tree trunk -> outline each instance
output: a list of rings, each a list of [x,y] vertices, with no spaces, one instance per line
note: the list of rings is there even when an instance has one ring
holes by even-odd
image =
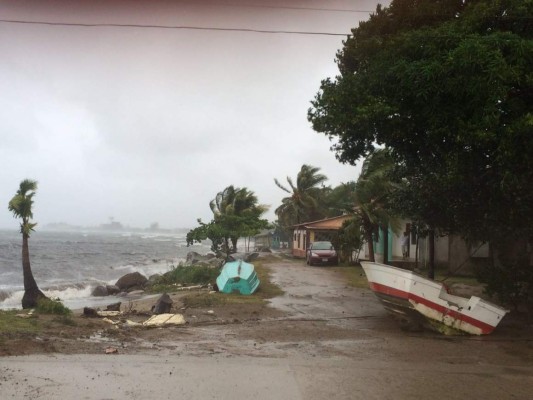
[[[388,239],[388,228],[387,226],[383,226],[381,227],[383,234],[383,263],[388,265],[389,260],[387,259],[389,258],[388,245],[389,240]]]
[[[24,309],[33,308],[37,306],[37,301],[42,298],[47,298],[39,289],[34,278],[31,270],[29,254],[28,238],[28,234],[23,234],[22,257],[23,276],[24,284],[24,289],[25,291],[22,300],[22,308]]]
[[[415,255],[415,268],[419,269],[418,268],[419,266],[418,264],[419,244],[419,237],[417,232],[416,238]]]
[[[233,253],[237,252],[237,244],[238,238],[233,237],[231,238],[232,246],[232,251]]]
[[[428,276],[431,280],[435,278],[435,233],[434,229],[430,229],[428,236],[429,246],[429,263]]]
[[[373,237],[372,232],[368,233],[368,232],[365,234],[368,245],[369,253],[369,261],[374,262],[375,262],[375,257],[373,241]]]

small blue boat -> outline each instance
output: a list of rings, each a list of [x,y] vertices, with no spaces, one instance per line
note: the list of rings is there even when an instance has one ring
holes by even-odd
[[[220,274],[216,280],[217,285],[220,291],[224,293],[230,293],[239,292],[244,295],[250,295],[254,293],[259,285],[260,282],[254,269],[254,265],[238,259],[237,261],[227,262],[223,267]]]

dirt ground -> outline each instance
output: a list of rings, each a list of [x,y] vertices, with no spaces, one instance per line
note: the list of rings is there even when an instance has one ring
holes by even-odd
[[[184,315],[187,324],[182,326],[158,328],[127,327],[123,324],[113,325],[100,318],[87,318],[75,311],[72,325],[56,321],[57,317],[39,316],[45,328],[37,335],[33,334],[4,337],[0,342],[0,356],[46,353],[79,354],[102,354],[106,348],[114,347],[122,354],[173,354],[190,355],[223,353],[269,357],[282,357],[290,353],[327,356],[341,355],[356,356],[359,351],[379,357],[400,357],[407,359],[424,356],[419,350],[427,346],[444,358],[456,362],[481,359],[492,362],[533,363],[533,328],[522,321],[507,315],[494,333],[486,337],[464,336],[445,336],[430,332],[409,333],[402,331],[369,290],[348,286],[342,273],[329,267],[310,267],[299,261],[279,257],[271,258],[267,266],[272,272],[272,280],[286,291],[284,295],[270,300],[270,304],[229,304],[190,308],[184,306],[182,297],[191,293],[172,293],[173,311]],[[121,305],[128,314],[112,320],[142,322],[150,317],[150,309],[157,299],[152,298]],[[382,351],[385,343],[402,342],[400,346],[389,345],[386,354]],[[468,351],[456,351],[460,347],[468,347]],[[434,349],[429,343],[439,343]],[[487,352],[487,347],[498,351]],[[365,344],[354,347],[352,343]],[[224,296],[216,292],[213,296]]]
[[[278,398],[394,399],[429,398],[463,399],[469,397],[491,399],[529,399],[533,388],[533,328],[521,319],[507,316],[493,333],[487,336],[446,336],[428,331],[413,333],[401,331],[397,322],[388,315],[370,290],[348,286],[342,270],[326,267],[309,267],[302,262],[279,257],[267,259],[273,280],[285,291],[284,295],[271,299],[269,304],[228,304],[218,307],[183,308],[182,294],[173,294],[174,309],[185,316],[187,325],[151,329],[118,327],[98,319],[75,316],[75,325],[71,326],[50,321],[39,336],[5,337],[0,341],[0,356],[33,354],[33,357],[0,357],[0,388],[18,398],[53,398],[82,390],[88,399],[108,398],[89,384],[81,386],[90,380],[100,380],[99,388],[112,387],[113,398],[146,398],[161,389],[162,398],[174,398],[171,390],[165,391],[158,383],[174,371],[182,369],[183,384],[191,394],[191,398],[222,398],[202,383],[208,376],[220,385],[242,381],[243,368],[251,376],[265,377],[256,383],[248,378],[237,398],[272,398],[259,386],[280,382]],[[124,317],[135,321],[146,320],[155,298],[126,305],[132,313]],[[137,385],[135,391],[116,392],[117,373],[122,384]],[[105,348],[115,347],[120,355],[104,355]],[[206,376],[197,376],[190,371],[196,368]],[[17,386],[25,382],[25,393],[18,391]],[[46,380],[54,380],[55,385],[43,386]],[[54,374],[54,368],[65,368],[64,372]],[[227,393],[234,393],[234,389],[227,387]],[[225,377],[231,370],[237,374]],[[46,371],[40,365],[50,365]]]

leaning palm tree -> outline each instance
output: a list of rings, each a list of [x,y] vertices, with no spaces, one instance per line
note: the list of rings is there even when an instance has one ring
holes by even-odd
[[[13,214],[14,218],[21,218],[20,229],[23,238],[22,251],[22,260],[24,287],[24,295],[22,299],[22,307],[25,309],[35,307],[39,299],[47,298],[39,289],[33,276],[30,263],[28,240],[32,231],[37,224],[31,222],[33,215],[32,209],[33,203],[33,198],[36,192],[37,186],[37,182],[32,180],[26,179],[21,182],[19,189],[9,203],[8,208]]]
[[[374,240],[374,235],[378,232],[380,227],[385,233],[384,236],[384,263],[387,263],[388,243],[388,227],[391,226],[393,230],[397,230],[399,223],[397,218],[391,211],[389,205],[390,194],[395,187],[389,178],[389,174],[393,165],[393,161],[387,149],[379,149],[369,156],[363,164],[361,173],[357,181],[355,188],[355,214],[360,220],[363,233],[368,244],[370,261],[375,261],[375,253],[373,244]]]
[[[237,243],[239,235],[247,231],[251,232],[254,231],[253,227],[248,227],[251,229],[245,229],[246,222],[259,221],[261,215],[268,210],[268,206],[258,204],[258,199],[254,192],[244,188],[236,188],[232,185],[227,187],[222,191],[218,193],[214,199],[210,202],[210,207],[214,215],[215,221],[224,221],[227,236],[224,239],[226,248],[229,250],[229,241],[231,240],[233,251],[237,251]]]
[[[314,218],[321,215],[318,209],[321,187],[318,186],[322,184],[328,179],[325,175],[319,174],[320,168],[304,164],[298,174],[295,185],[291,177],[286,177],[289,187],[282,185],[276,178],[274,181],[278,187],[290,195],[282,199],[282,203],[275,211],[280,221],[285,227],[303,222],[310,218]]]

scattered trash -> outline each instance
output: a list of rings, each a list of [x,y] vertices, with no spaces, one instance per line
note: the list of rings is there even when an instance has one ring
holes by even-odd
[[[113,347],[109,347],[105,349],[105,354],[116,354],[118,353],[118,349]]]
[[[141,326],[144,324],[136,322],[130,320],[126,320],[123,324],[124,326],[129,327],[136,327]]]
[[[179,314],[162,314],[158,315],[154,315],[141,324],[144,326],[152,327],[153,326],[180,325],[182,325],[186,323],[183,315]]]
[[[176,290],[179,291],[188,291],[197,289],[201,289],[206,288],[206,285],[202,285],[186,286],[179,286],[179,284]]]
[[[122,315],[122,311],[111,311],[107,310],[105,311],[101,311],[101,310],[88,307],[84,307],[83,311],[83,315],[86,317],[114,317]],[[121,303],[117,303],[115,304],[119,304]]]
[[[122,315],[122,312],[118,311],[97,311],[97,316],[102,317],[114,317]]]

